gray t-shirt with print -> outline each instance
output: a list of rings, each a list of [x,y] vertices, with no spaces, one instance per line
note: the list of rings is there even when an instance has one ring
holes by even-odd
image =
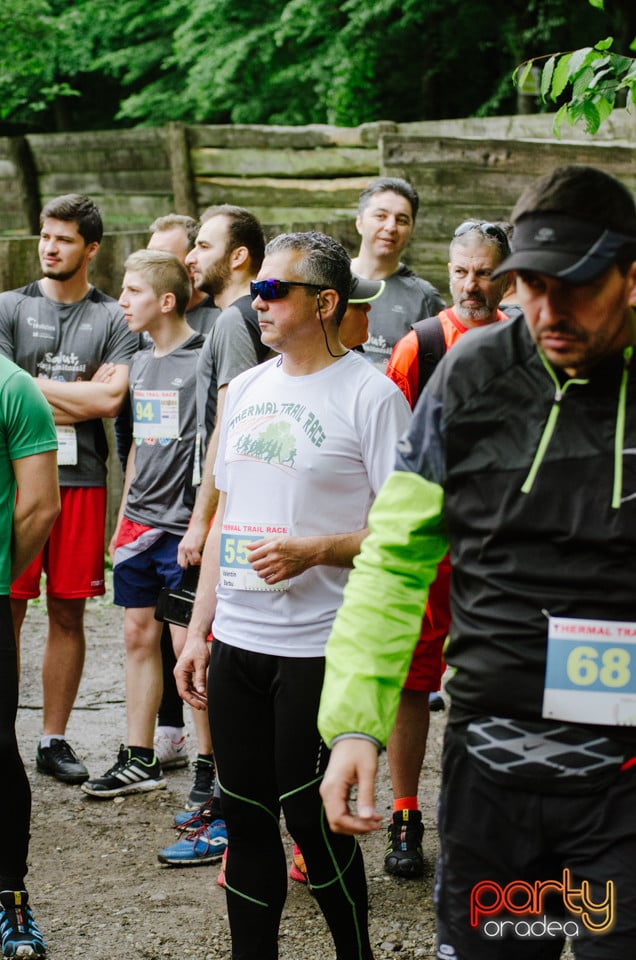
[[[168,355],[155,357],[154,346],[138,352],[132,360],[130,372],[130,392],[133,417],[133,442],[135,446],[135,474],[130,486],[123,514],[130,520],[180,536],[186,532],[191,512],[191,484],[195,447],[196,425],[196,369],[204,340],[203,335],[196,333]]]
[[[364,351],[368,358],[384,372],[393,348],[397,342],[411,330],[414,323],[427,317],[437,315],[446,305],[436,288],[427,281],[417,276],[407,266],[401,265],[397,272],[385,280],[385,288],[380,298],[373,302],[369,317],[369,337],[364,346]]]
[[[22,288],[0,294],[0,352],[36,378],[54,379],[69,382],[90,380],[102,363],[127,364],[138,348],[138,337],[129,331],[121,309],[115,300],[93,287],[82,300],[71,303],[59,303],[46,296],[37,281]],[[100,418],[76,423],[69,427],[57,429],[60,445],[58,453],[59,481],[62,486],[84,487],[105,486],[108,450],[104,428]]]

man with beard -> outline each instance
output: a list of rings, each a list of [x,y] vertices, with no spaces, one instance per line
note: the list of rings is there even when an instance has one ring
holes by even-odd
[[[0,352],[30,373],[52,409],[57,430],[61,511],[43,551],[12,585],[12,610],[17,637],[25,616],[28,600],[39,596],[41,569],[46,571],[49,627],[43,661],[43,734],[36,756],[38,770],[66,783],[82,783],[89,773],[64,737],[80,681],[85,653],[84,618],[85,598],[104,594],[104,545],[107,443],[101,419],[117,415],[128,388],[128,362],[137,348],[137,338],[129,331],[117,302],[92,286],[88,280],[88,266],[99,250],[103,227],[100,211],[90,198],[73,193],[50,200],[42,210],[39,249],[43,278],[23,288],[0,294]]]
[[[636,417],[636,381],[632,364],[636,337],[636,209],[630,190],[604,171],[583,165],[559,167],[529,184],[512,211],[512,251],[495,272],[516,271],[517,298],[524,315],[465,336],[441,361],[418,402],[409,431],[397,446],[396,469],[377,496],[369,518],[370,532],[357,559],[326,650],[327,663],[319,726],[333,754],[321,788],[332,828],[366,833],[380,824],[372,795],[378,748],[390,732],[426,597],[439,560],[450,546],[452,626],[445,656],[453,674],[446,685],[451,701],[445,738],[439,811],[440,853],[435,888],[439,958],[446,960],[557,960],[569,935],[578,960],[632,960],[636,935],[636,726],[633,661],[636,632]],[[349,807],[349,790],[357,783],[357,813]]]
[[[208,293],[222,310],[207,338],[199,363],[197,396],[198,442],[202,460],[205,453],[205,464],[201,474],[201,482],[189,530],[180,547],[179,559],[182,566],[201,563],[201,552],[218,499],[215,487],[213,470],[218,442],[216,425],[220,424],[227,387],[231,379],[272,354],[261,342],[257,316],[251,305],[250,282],[255,279],[264,257],[265,238],[259,221],[245,208],[224,204],[204,210],[195,246],[185,259],[195,288]]]
[[[450,562],[447,555],[439,566],[436,580],[431,586],[421,632],[401,695],[395,726],[386,747],[394,797],[392,822],[388,828],[385,868],[388,873],[407,878],[421,876],[424,866],[422,847],[423,827],[421,813],[418,808],[418,784],[425,753],[430,717],[429,696],[439,690],[443,669],[442,648],[450,627],[449,587],[450,583]],[[509,253],[508,237],[500,226],[472,218],[459,225],[450,244],[449,259],[449,282],[453,306],[432,317],[417,322],[412,330],[395,345],[386,373],[400,388],[413,408],[426,382],[442,355],[469,329],[482,327],[507,318],[497,307],[506,290],[508,273],[493,279],[492,274]]]
[[[257,219],[245,208],[224,204],[208,208],[202,215],[195,246],[184,260],[195,288],[211,296],[221,311],[207,337],[198,363],[197,376],[197,444],[194,467],[194,482],[200,484],[189,528],[179,545],[178,557],[181,567],[200,564],[203,547],[218,500],[214,479],[214,465],[218,443],[218,431],[228,384],[234,377],[263,360],[271,353],[261,342],[257,316],[251,305],[250,282],[255,279],[263,259],[265,243],[262,227]],[[195,763],[195,780],[186,805],[189,811],[205,804],[213,792],[215,772],[213,757],[199,755]]]

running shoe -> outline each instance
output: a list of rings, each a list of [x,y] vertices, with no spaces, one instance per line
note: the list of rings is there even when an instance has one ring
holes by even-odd
[[[306,866],[303,855],[297,844],[293,844],[292,861],[290,866],[289,875],[290,879],[300,883],[309,885],[308,875]]]
[[[217,819],[210,823],[203,823],[196,829],[186,833],[175,843],[159,852],[158,859],[161,864],[172,866],[195,866],[218,862],[223,856],[227,847],[227,833],[225,823],[222,819]]]
[[[422,876],[424,869],[424,861],[422,848],[423,828],[421,811],[416,810],[403,810],[394,812],[391,823],[387,831],[387,845],[384,863],[385,871],[390,874],[406,878],[412,878]]]
[[[160,764],[163,770],[172,769],[187,766],[188,760],[185,731],[184,729],[182,736],[175,739],[171,733],[165,728],[160,726],[156,728],[154,739],[154,748],[156,757]]]
[[[83,783],[81,789],[90,796],[101,798],[108,798],[131,793],[149,791],[166,787],[166,781],[162,776],[161,766],[156,758],[150,763],[132,755],[130,749],[121,744],[117,761],[102,777]]]
[[[0,943],[4,957],[45,957],[46,949],[43,937],[36,923],[31,909],[28,903],[28,895],[26,891],[5,891],[0,892]]]
[[[194,783],[185,805],[186,810],[194,810],[204,804],[213,792],[216,772],[214,761],[200,756],[193,762],[194,774]]]
[[[38,770],[43,773],[52,776],[61,782],[71,784],[80,784],[89,779],[89,772],[84,764],[79,759],[68,742],[62,738],[51,739],[50,746],[46,747],[38,746],[36,753],[36,765]]]

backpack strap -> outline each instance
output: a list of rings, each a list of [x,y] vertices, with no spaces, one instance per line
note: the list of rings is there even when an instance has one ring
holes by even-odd
[[[416,333],[418,344],[418,388],[417,397],[419,397],[437,365],[446,352],[446,345],[442,325],[438,316],[433,316],[421,320],[414,323],[412,328]]]

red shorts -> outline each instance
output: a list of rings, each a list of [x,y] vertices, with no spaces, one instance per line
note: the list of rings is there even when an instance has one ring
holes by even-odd
[[[11,597],[20,600],[30,600],[40,595],[40,580],[43,569],[47,576],[47,595],[61,599],[75,599],[101,595],[105,594],[104,573],[104,545],[107,492],[105,487],[62,487],[60,491],[61,497],[61,510],[43,550],[17,580],[12,584]]]
[[[450,559],[448,553],[439,564],[436,579],[430,586],[428,600],[423,620],[421,633],[415,648],[404,688],[421,692],[434,692],[440,689],[442,676],[445,668],[442,654],[444,645],[450,626]]]

